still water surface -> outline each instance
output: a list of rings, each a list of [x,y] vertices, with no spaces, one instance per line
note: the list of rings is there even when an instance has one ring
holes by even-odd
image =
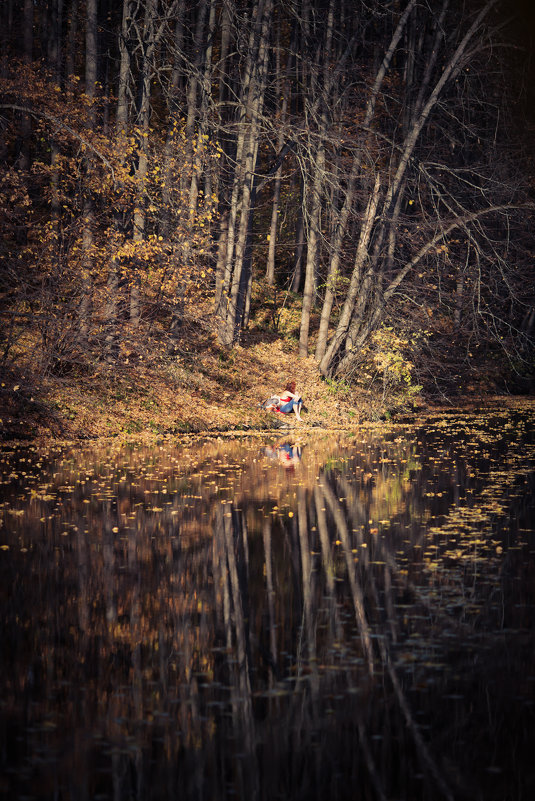
[[[441,414],[410,424],[284,439],[264,438],[166,440],[152,447],[117,442],[99,450],[4,448],[0,455],[0,622],[0,798],[61,801],[232,800],[480,799],[484,801],[526,801],[535,797],[535,618],[534,405],[515,410]]]

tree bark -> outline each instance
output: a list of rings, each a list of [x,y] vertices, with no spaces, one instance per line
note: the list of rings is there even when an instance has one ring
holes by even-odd
[[[252,209],[251,200],[253,194],[258,146],[258,130],[263,106],[266,83],[268,50],[267,46],[270,20],[273,0],[260,0],[255,6],[254,18],[258,21],[252,28],[251,37],[254,37],[254,28],[258,27],[258,47],[254,48],[250,42],[249,57],[246,73],[247,100],[242,107],[236,161],[238,166],[230,210],[226,260],[225,283],[227,302],[226,316],[219,332],[219,340],[222,345],[231,346],[239,337],[239,332],[243,324],[247,292],[250,278],[250,262],[245,257]]]
[[[350,324],[361,282],[362,272],[365,261],[372,232],[379,200],[380,184],[380,178],[377,174],[373,192],[370,197],[364,217],[356,253],[352,275],[348,291],[336,330],[322,359],[319,366],[323,375],[328,375],[332,364],[342,345]]]
[[[361,170],[363,143],[359,142],[353,159],[344,201],[334,236],[328,275],[315,355],[316,360],[321,363],[326,351],[328,338],[328,331],[334,298],[333,288],[338,272],[342,245],[346,230],[350,212],[352,208],[356,182]],[[361,129],[366,132],[372,121],[374,114],[378,96],[409,17],[417,1],[410,0],[400,18],[378,71],[366,105],[366,109]]]
[[[33,60],[33,36],[34,14],[34,3],[30,0],[24,0],[23,31],[23,61],[25,65],[30,65]],[[19,162],[20,168],[23,172],[30,170],[31,160],[31,150],[32,122],[29,114],[23,114],[21,122],[21,136],[22,142]]]
[[[279,40],[276,50],[276,83],[275,90],[277,98],[281,98],[280,121],[279,130],[277,138],[277,154],[281,154],[286,134],[286,121],[290,92],[290,75],[293,61],[292,44],[287,57],[286,74],[283,82],[281,74],[281,41],[280,18],[278,32]],[[271,219],[269,233],[268,253],[266,267],[266,278],[268,285],[273,286],[275,282],[276,248],[278,231],[282,168],[282,163],[276,171],[274,183]],[[295,47],[295,37],[292,37],[292,43]]]
[[[91,188],[86,186],[83,201],[82,268],[82,276],[81,299],[79,313],[81,339],[86,340],[90,326],[89,317],[90,313],[92,285],[91,278],[93,236],[94,212],[91,194]],[[95,100],[98,69],[97,60],[98,56],[97,45],[97,0],[86,0],[85,93],[90,102]],[[88,112],[88,127],[94,128],[96,120],[95,106],[90,105]],[[86,159],[86,172],[90,171],[90,165]]]
[[[308,219],[308,227],[307,250],[300,330],[299,347],[299,355],[302,359],[308,355],[308,344],[311,314],[314,301],[316,278],[315,272],[317,264],[319,240],[321,233],[321,219],[322,197],[325,166],[325,153],[321,137],[320,142],[316,153],[314,174]]]
[[[420,135],[438,101],[447,82],[455,75],[473,37],[479,28],[483,20],[497,0],[489,0],[481,10],[445,65],[432,91],[416,117],[402,145],[400,158],[380,209],[375,208],[373,221],[367,216],[367,226],[375,227],[375,241],[374,252],[369,265],[362,278],[362,285],[359,289],[359,301],[355,306],[356,294],[353,281],[357,275],[354,270],[348,295],[345,302],[336,331],[320,363],[320,370],[325,375],[331,374],[334,370],[340,371],[341,367],[335,365],[346,337],[349,355],[342,360],[344,365],[351,357],[351,351],[360,346],[379,321],[388,294],[391,294],[390,285],[383,293],[379,287],[381,270],[374,280],[373,272],[381,256],[381,247],[390,230],[394,230],[397,216],[396,207],[400,199],[400,195],[409,163]],[[424,83],[428,78],[428,71],[424,77]]]
[[[116,124],[118,135],[125,134],[128,123],[129,115],[129,96],[131,93],[131,87],[130,52],[129,47],[131,39],[132,15],[132,0],[123,0],[121,30],[119,34],[119,47],[120,59],[118,83],[118,95],[116,117]]]
[[[299,342],[299,357],[307,357],[311,315],[316,287],[316,276],[321,228],[321,213],[325,176],[325,141],[328,125],[326,104],[333,100],[330,96],[334,82],[331,67],[334,18],[334,0],[330,0],[327,18],[323,56],[323,93],[319,93],[319,77],[317,69],[311,68],[311,83],[317,89],[316,100],[310,110],[310,116],[314,118],[317,107],[321,106],[319,117],[318,144],[315,152],[313,177],[308,222],[307,250]]]

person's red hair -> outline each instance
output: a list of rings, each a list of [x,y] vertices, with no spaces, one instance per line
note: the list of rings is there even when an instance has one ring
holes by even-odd
[[[295,394],[296,384],[296,382],[295,381],[291,381],[286,385],[285,390],[292,393],[293,394]]]

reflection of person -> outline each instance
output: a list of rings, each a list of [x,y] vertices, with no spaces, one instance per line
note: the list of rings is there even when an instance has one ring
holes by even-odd
[[[264,454],[269,457],[275,459],[275,458],[286,468],[292,468],[300,463],[302,454],[302,447],[299,445],[286,442],[280,442],[271,447],[267,447],[263,449]]]
[[[267,401],[265,406],[266,410],[279,412],[285,414],[289,413],[293,410],[298,421],[301,421],[300,411],[303,404],[302,398],[295,392],[296,388],[296,381],[291,381],[286,386],[280,396],[274,396]]]
[[[285,468],[295,467],[301,461],[301,447],[297,445],[292,445],[289,443],[284,443],[278,446],[277,451],[278,459]]]

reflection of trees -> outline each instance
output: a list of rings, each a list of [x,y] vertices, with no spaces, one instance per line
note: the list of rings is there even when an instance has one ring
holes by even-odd
[[[346,563],[346,567],[356,619],[357,626],[361,639],[363,648],[370,673],[373,674],[374,669],[372,648],[369,625],[365,613],[363,592],[358,578],[346,520],[341,506],[337,501],[335,494],[325,479],[325,476],[320,476],[319,489],[325,503],[327,503],[331,512],[338,537],[341,544]]]
[[[428,575],[424,555],[430,537],[422,526],[428,512],[420,485],[432,478],[418,478],[418,499],[414,493],[415,446],[404,440],[380,446],[367,441],[306,449],[306,457],[293,475],[259,459],[245,465],[239,448],[212,443],[202,454],[205,466],[171,452],[148,466],[138,453],[112,468],[110,458],[83,473],[94,478],[81,485],[74,464],[64,465],[47,489],[48,501],[36,495],[8,521],[13,541],[28,545],[27,553],[13,554],[14,579],[11,597],[4,603],[5,637],[11,648],[2,661],[5,703],[15,710],[24,694],[30,727],[28,751],[43,757],[29,780],[21,770],[17,788],[28,791],[58,763],[55,758],[75,732],[57,778],[61,786],[75,762],[86,777],[88,798],[98,795],[104,776],[113,777],[115,799],[143,798],[150,783],[157,797],[173,798],[179,786],[183,798],[348,798],[357,782],[361,798],[449,798],[463,786],[443,759],[453,744],[420,723],[432,720],[436,699],[447,680],[436,673],[437,693],[415,711],[414,691],[426,678],[420,663],[438,659],[430,643],[433,630],[460,631],[460,624],[429,594],[441,578]],[[461,620],[464,634],[471,621]]]
[[[227,654],[233,654],[234,658],[227,661],[233,724],[236,732],[240,732],[243,736],[242,747],[248,752],[254,750],[255,744],[250,676],[251,668],[248,631],[245,626],[248,615],[248,597],[247,532],[245,522],[240,513],[233,509],[231,504],[217,506],[215,512],[213,570],[214,580],[220,591],[222,600],[224,629]]]

